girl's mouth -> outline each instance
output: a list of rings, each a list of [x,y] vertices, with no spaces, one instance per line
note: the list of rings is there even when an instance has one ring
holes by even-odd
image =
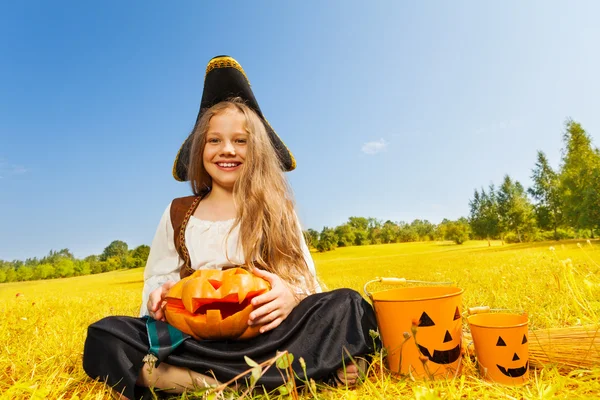
[[[216,164],[220,169],[229,171],[235,169],[241,165],[243,163],[237,162],[217,162]]]

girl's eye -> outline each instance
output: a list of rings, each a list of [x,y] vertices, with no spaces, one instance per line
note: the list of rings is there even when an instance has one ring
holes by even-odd
[[[206,141],[209,143],[218,143],[219,141],[219,139],[215,138],[210,138]]]
[[[245,144],[247,143],[247,139],[237,139],[236,142],[240,144]]]

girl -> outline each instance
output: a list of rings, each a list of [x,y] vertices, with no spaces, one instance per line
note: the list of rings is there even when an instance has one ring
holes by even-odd
[[[298,361],[301,356],[306,362],[306,377],[296,360],[292,366],[301,380],[313,379],[352,385],[357,381],[359,370],[351,361],[358,356],[367,356],[376,349],[368,331],[377,329],[373,310],[356,291],[345,289],[322,293],[315,277],[315,269],[294,210],[292,196],[282,170],[293,168],[293,159],[266,122],[250,92],[245,101],[239,98],[220,101],[208,108],[202,108],[193,132],[176,159],[175,176],[190,179],[194,196],[174,200],[164,213],[155,236],[146,268],[141,315],[149,315],[152,319],[126,317],[107,317],[89,327],[84,352],[84,370],[93,378],[101,379],[126,398],[139,397],[145,387],[155,387],[171,392],[180,392],[190,387],[228,381],[249,368],[244,359],[244,355],[259,363],[275,357],[277,351],[288,350]],[[148,338],[149,320],[159,331],[165,325],[163,309],[165,295],[177,280],[200,268],[219,269],[235,265],[244,266],[270,283],[271,290],[253,299],[254,311],[250,314],[248,325],[261,324],[260,336],[244,341],[198,341],[188,337],[177,345],[158,351],[158,364],[154,369],[144,363],[152,345]],[[276,368],[271,368],[258,381],[258,385],[273,388],[285,383]],[[211,70],[207,69],[203,99],[204,104]],[[181,160],[189,159],[186,169],[177,168]]]

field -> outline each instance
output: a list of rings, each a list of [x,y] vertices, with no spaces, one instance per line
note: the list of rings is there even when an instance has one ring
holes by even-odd
[[[343,248],[323,254],[314,253],[319,277],[328,289],[347,287],[362,291],[363,285],[371,279],[382,276],[431,281],[452,281],[464,289],[463,304],[464,308],[485,305],[495,308],[528,311],[530,330],[596,324],[600,313],[600,242],[577,241],[515,245],[472,241],[460,246],[444,242],[379,245]],[[87,325],[107,315],[137,315],[141,298],[142,268],[66,279],[6,284],[0,285],[0,398],[23,398],[106,399],[111,398],[102,385],[88,379],[80,366]],[[403,398],[430,399],[445,398],[587,398],[600,396],[600,365],[566,372],[550,365],[543,369],[531,370],[529,383],[521,387],[506,387],[485,383],[479,379],[473,362],[467,357],[461,374],[454,380],[430,381],[395,378],[376,367],[371,372],[366,383],[356,390],[319,390],[318,396],[329,399],[386,398],[392,399]],[[383,286],[373,285],[373,290],[381,290]]]

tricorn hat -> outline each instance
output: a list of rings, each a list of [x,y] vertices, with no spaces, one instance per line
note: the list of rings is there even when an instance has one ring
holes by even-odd
[[[290,171],[295,169],[296,163],[294,157],[264,117],[253,93],[248,79],[240,64],[230,56],[218,56],[211,59],[207,65],[203,91],[200,108],[196,122],[197,123],[207,109],[218,103],[234,97],[239,97],[252,109],[256,112],[263,122],[268,135],[279,158],[283,171]],[[181,147],[176,157],[173,168],[173,177],[179,181],[188,181],[187,171],[191,148],[193,134],[190,134]]]

